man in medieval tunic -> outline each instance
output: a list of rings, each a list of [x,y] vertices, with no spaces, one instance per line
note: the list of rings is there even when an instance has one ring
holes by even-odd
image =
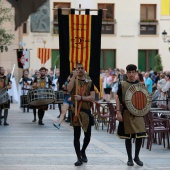
[[[91,101],[94,101],[95,97],[94,85],[93,84],[91,79],[87,78],[87,76],[85,76],[85,71],[83,66],[80,62],[76,65],[76,69],[77,70],[73,71],[73,76],[72,76],[68,85],[68,90],[70,93],[72,103],[73,101],[74,108],[76,104],[76,101],[78,106],[77,112],[73,110],[73,116],[71,119],[71,124],[73,125],[74,131],[74,146],[76,153],[77,157],[77,161],[74,166],[80,166],[84,162],[85,164],[88,160],[85,152],[88,145],[90,141],[91,135],[91,127],[93,122],[90,109],[91,105]],[[82,148],[80,151],[80,143],[81,127],[83,128],[84,132],[84,139]],[[78,91],[76,94],[76,89],[78,89]]]
[[[40,77],[36,77],[34,80],[33,84],[33,88],[41,88],[45,89],[46,88],[51,88],[52,90],[52,83],[50,79],[46,76],[46,69],[45,67],[41,67],[39,71],[40,71],[41,76]],[[44,104],[46,105],[38,106],[38,117],[39,119],[38,124],[40,125],[44,125],[43,121],[44,113],[45,115],[45,110],[48,110],[48,105]]]
[[[118,130],[117,135],[121,138],[125,139],[125,144],[128,157],[128,161],[127,164],[128,166],[132,166],[134,165],[132,157],[132,145],[131,140],[132,138],[136,138],[135,143],[135,152],[134,161],[137,165],[142,166],[143,166],[143,162],[139,159],[139,154],[142,142],[142,138],[147,137],[145,126],[145,124],[143,116],[136,116],[131,113],[127,108],[126,104],[125,103],[125,97],[127,89],[132,85],[139,83],[135,78],[137,68],[135,65],[131,64],[126,67],[128,79],[126,81],[122,81],[118,87],[118,90],[116,98],[116,108],[117,118],[119,122]],[[120,104],[122,104],[122,110]]]

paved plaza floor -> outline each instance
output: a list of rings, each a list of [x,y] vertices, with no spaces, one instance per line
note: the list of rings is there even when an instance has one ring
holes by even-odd
[[[9,112],[8,120],[9,126],[0,126],[0,170],[112,170],[116,169],[120,170],[149,169],[170,169],[170,149],[165,148],[161,145],[153,144],[152,151],[146,150],[146,139],[145,142],[145,146],[141,149],[140,158],[144,162],[144,166],[140,167],[135,164],[133,167],[129,167],[126,165],[127,157],[123,139],[119,139],[115,134],[109,134],[106,130],[106,126],[103,131],[100,126],[100,131],[96,131],[93,126],[91,141],[88,148],[86,152],[88,159],[88,163],[84,163],[81,167],[75,167],[73,162],[76,162],[76,157],[73,145],[73,130],[71,126],[64,121],[60,130],[56,129],[52,124],[58,120],[57,117],[59,113],[58,108],[54,110],[49,110],[45,112],[44,121],[45,125],[41,126],[36,123],[32,122],[33,117],[32,110],[28,113],[24,113],[19,109],[17,104],[11,104],[11,108]],[[83,140],[83,134],[82,132],[81,145]],[[134,143],[133,145],[133,156],[134,154]]]

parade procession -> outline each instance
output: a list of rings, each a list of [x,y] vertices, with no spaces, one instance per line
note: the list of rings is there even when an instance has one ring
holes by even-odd
[[[122,169],[170,169],[170,163],[170,85],[170,71],[168,53],[166,42],[170,41],[166,31],[170,26],[170,0],[142,0],[129,2],[122,0],[95,1],[91,0],[69,0],[65,1],[51,0],[0,0],[0,51],[0,170],[36,170],[40,169],[44,170],[63,169],[73,170],[78,168],[87,170]],[[139,18],[139,23],[135,26]]]

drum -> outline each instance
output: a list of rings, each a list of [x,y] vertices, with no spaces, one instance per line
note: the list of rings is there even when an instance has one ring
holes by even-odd
[[[55,91],[55,103],[63,103],[64,99],[64,92],[62,91]]]
[[[9,98],[9,96],[7,90],[5,88],[1,90],[0,93],[0,105],[2,105],[8,102]]]
[[[28,104],[34,106],[41,106],[49,104],[54,102],[55,100],[55,94],[53,90],[54,89],[49,89],[45,88],[41,89],[42,88],[38,89],[30,90],[27,95],[28,99]]]

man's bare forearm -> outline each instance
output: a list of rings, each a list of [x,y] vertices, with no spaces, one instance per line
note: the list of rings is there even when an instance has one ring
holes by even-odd
[[[73,88],[74,86],[75,77],[73,75],[72,78],[71,78],[67,88],[68,88],[69,93]]]
[[[120,102],[118,96],[117,94],[115,99],[116,101],[116,110],[120,110]]]

